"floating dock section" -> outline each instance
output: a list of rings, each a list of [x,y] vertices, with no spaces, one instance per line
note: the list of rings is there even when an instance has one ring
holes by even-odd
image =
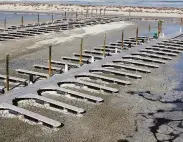
[[[101,72],[106,73],[113,74],[121,76],[129,77],[139,79],[143,78],[141,77],[143,76],[131,73],[128,73],[126,72],[113,70],[105,68],[97,68],[95,69],[91,69],[90,72]]]
[[[122,85],[128,85],[132,84],[128,81],[126,81],[114,78],[110,77],[108,77],[96,74],[90,73],[82,73],[77,75],[76,74],[75,78],[86,77],[90,78],[93,79],[91,78],[96,79],[101,79],[102,81],[111,82],[109,83],[114,83]]]
[[[125,64],[132,64],[142,66],[153,68],[159,68],[159,66],[155,64],[149,64],[144,62],[132,60],[133,59],[118,59],[113,61],[114,63],[121,62]]]
[[[85,110],[81,108],[80,108],[70,105],[57,101],[41,96],[34,94],[25,94],[27,95],[20,96],[15,98],[15,101],[23,100],[27,100],[29,99],[37,101],[38,103],[45,104],[49,105],[51,107],[55,107],[55,108],[70,112],[73,112],[77,114],[81,114],[85,112]]]
[[[69,79],[58,83],[59,87],[60,86],[63,84],[73,84],[81,86],[86,86],[93,89],[98,90],[102,90],[109,93],[117,93],[120,91],[118,89],[105,86],[94,83],[84,81],[77,79]]]
[[[38,123],[40,122],[44,124],[43,125],[49,126],[50,127],[57,128],[63,125],[63,124],[57,121],[50,119],[46,117],[33,112],[27,110],[13,105],[6,103],[1,103],[0,105],[0,109],[3,110],[8,110],[10,114],[11,113],[18,115],[22,115],[23,117]]]
[[[145,73],[149,73],[152,71],[147,69],[131,66],[122,64],[121,64],[108,63],[104,64],[101,66],[105,68],[105,67],[109,67],[112,68],[110,67],[116,68],[128,70],[136,71]]]
[[[172,58],[170,57],[160,55],[152,54],[141,52],[134,52],[136,53],[131,53],[131,55],[136,55],[148,57],[155,58],[157,58],[165,60],[172,60]]]
[[[135,56],[128,55],[121,58],[126,59],[130,59],[143,60],[144,61],[158,63],[163,64],[167,63],[165,61],[151,58],[147,57],[138,56],[137,54],[137,56],[133,55]]]
[[[82,93],[76,91],[61,87],[59,87],[51,85],[52,86],[49,86],[42,88],[38,90],[38,94],[42,95],[40,94],[44,92],[54,91],[58,93],[58,94],[62,94],[69,95],[73,97],[82,99],[97,103],[103,102],[103,99],[102,98],[89,95]],[[63,83],[59,83],[60,85]]]

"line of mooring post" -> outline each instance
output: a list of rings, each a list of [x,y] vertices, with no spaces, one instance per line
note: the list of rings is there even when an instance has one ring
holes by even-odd
[[[83,38],[81,38],[80,49],[80,58],[79,63],[81,67],[83,63],[82,61],[83,51]]]
[[[4,23],[4,29],[6,29],[7,25],[6,27],[7,23],[6,17],[5,16]]]
[[[106,55],[106,49],[105,51],[106,45],[106,32],[104,35],[104,40],[103,53],[103,57],[107,56]]]
[[[21,25],[23,28],[24,22],[24,16],[22,16],[21,19]]]
[[[8,92],[10,90],[9,83],[9,54],[6,54],[6,88]]]
[[[122,44],[121,45],[123,50],[124,46],[124,30],[122,30]]]
[[[136,34],[136,45],[138,45],[138,34],[139,30],[137,25]]]
[[[149,23],[148,32],[148,42],[150,38],[151,26]]]
[[[40,19],[39,12],[37,16],[37,22],[39,26],[40,23]]]
[[[49,49],[49,74],[50,78],[52,74],[51,64],[52,54],[52,46],[50,44]]]

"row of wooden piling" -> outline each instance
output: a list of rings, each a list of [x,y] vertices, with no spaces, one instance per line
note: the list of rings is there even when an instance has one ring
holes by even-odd
[[[8,28],[7,27],[7,19],[5,16],[4,21],[4,29]],[[37,23],[39,26],[40,22],[40,15],[38,12],[37,17]],[[21,23],[20,21],[22,27],[23,25],[24,27],[24,16],[21,16]],[[52,12],[51,17],[52,24],[54,21],[54,15]],[[89,12],[87,11],[86,10],[85,18],[88,18],[89,16]],[[67,13],[65,10],[64,15],[64,19],[67,19]],[[76,20],[77,19],[79,14],[78,13],[76,10],[75,15]],[[91,12],[91,16],[93,16],[93,9]],[[97,11],[99,10],[96,10],[96,17],[98,15]],[[102,13],[100,9],[100,16],[102,16]],[[83,15],[83,12],[80,12],[81,15]],[[105,14],[105,9],[103,14],[104,16]]]
[[[7,54],[6,57],[6,86],[8,92],[10,90],[9,83],[9,54]],[[52,66],[51,62],[52,58],[52,47],[50,44],[49,48],[48,61],[49,68],[48,73],[51,78],[52,75]],[[83,55],[83,38],[81,38],[80,49],[80,56],[79,65],[82,66],[83,64],[82,60],[83,56],[82,53]],[[103,57],[107,56],[106,55],[105,47],[106,45],[106,32],[104,35],[103,49],[104,47],[103,53]],[[122,43],[122,47],[121,47],[123,50],[124,46],[124,30],[122,30],[122,39],[121,37]],[[136,33],[136,42],[138,45],[138,38],[139,30],[137,26]],[[150,33],[150,29],[149,27],[149,31]],[[23,22],[23,19],[22,20]],[[150,28],[150,25],[149,26]]]
[[[10,90],[9,85],[9,54],[7,54],[6,57],[6,86],[8,92]],[[52,58],[52,47],[50,44],[49,49],[49,54],[48,59],[49,57],[48,62],[49,68],[48,73],[51,78],[52,74],[52,66],[51,62]],[[81,38],[80,49],[79,65],[82,66],[83,64],[82,60],[83,56],[83,38]],[[103,57],[107,56],[106,55],[106,49],[105,51],[106,45],[106,32],[104,35],[103,50]],[[124,30],[122,30],[121,39],[122,42],[121,47],[122,51],[124,48]],[[160,22],[158,22],[158,37],[162,31],[162,21]],[[137,25],[136,32],[136,38],[135,36],[136,41],[136,45],[138,45],[139,41],[138,43],[139,32],[139,28]],[[148,27],[148,39],[150,38],[151,26],[150,24]],[[23,23],[23,18],[22,21]]]

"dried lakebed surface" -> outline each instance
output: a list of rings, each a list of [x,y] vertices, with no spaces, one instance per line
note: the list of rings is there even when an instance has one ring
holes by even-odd
[[[78,101],[77,102],[65,99],[65,102],[84,108],[88,112],[82,117],[76,117],[69,114],[62,114],[42,108],[35,107],[31,106],[31,101],[29,106],[22,106],[29,110],[33,111],[64,123],[66,125],[56,131],[51,131],[39,125],[29,125],[13,119],[1,119],[1,140],[9,142],[12,138],[16,141],[65,141],[71,141],[75,142],[86,141],[105,141],[114,142],[118,141],[147,142],[176,141],[181,141],[182,113],[180,103],[176,105],[174,101],[182,97],[176,99],[174,93],[181,79],[181,72],[176,72],[174,65],[179,58],[178,57],[161,66],[157,69],[152,69],[150,74],[144,74],[141,80],[133,80],[130,86],[115,86],[120,89],[120,93],[114,95],[105,93],[97,92],[96,96],[102,97],[105,101],[100,105],[95,105],[90,103],[86,103]],[[85,90],[88,94],[92,94],[91,91],[84,88],[74,88],[81,91]],[[171,103],[167,96],[172,99],[174,94],[174,99]],[[18,132],[17,129],[23,130]],[[179,90],[180,95],[181,97],[180,88]]]

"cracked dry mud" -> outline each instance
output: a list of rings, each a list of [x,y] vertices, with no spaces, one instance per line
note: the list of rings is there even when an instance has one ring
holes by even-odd
[[[144,85],[143,80],[137,90],[134,88],[127,92],[129,95],[143,99],[144,105],[149,105],[145,103],[146,101],[153,104],[157,109],[151,109],[154,107],[148,107],[139,111],[136,115],[137,115],[136,126],[136,131],[132,137],[128,139],[129,141],[142,142],[183,142],[183,112],[182,108],[183,104],[183,94],[182,89],[177,87],[181,81],[182,72],[174,69],[175,65],[174,66],[175,61],[163,66],[159,71],[160,73],[153,72],[154,76],[153,79],[159,82],[153,83],[152,79],[149,75],[147,78],[152,81]],[[161,107],[157,105],[159,103]],[[181,60],[179,58],[179,63]]]

